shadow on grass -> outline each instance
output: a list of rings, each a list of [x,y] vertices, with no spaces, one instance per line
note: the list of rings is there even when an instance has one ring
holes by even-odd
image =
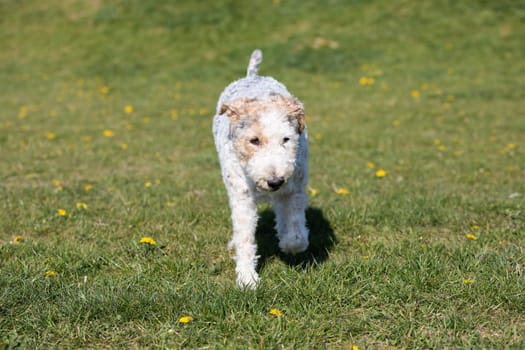
[[[324,262],[328,259],[330,251],[337,242],[334,232],[330,224],[326,219],[320,209],[311,207],[306,210],[306,219],[309,230],[309,247],[305,252],[294,255],[282,253],[278,246],[278,238],[276,237],[275,222],[275,214],[269,207],[260,213],[256,234],[256,240],[258,248],[259,261],[257,270],[261,270],[272,258],[277,257],[290,266],[300,266],[304,268],[310,266]]]

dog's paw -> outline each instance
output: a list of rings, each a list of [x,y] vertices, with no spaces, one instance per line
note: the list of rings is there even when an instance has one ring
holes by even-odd
[[[257,273],[254,271],[237,271],[237,286],[242,289],[252,289],[252,290],[256,289],[257,285],[259,281],[259,277]]]
[[[287,236],[282,238],[279,242],[279,247],[283,253],[288,253],[295,254],[303,252],[308,248],[309,243],[308,238],[303,236],[297,235]]]

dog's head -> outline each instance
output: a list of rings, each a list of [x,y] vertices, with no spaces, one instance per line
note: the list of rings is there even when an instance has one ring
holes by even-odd
[[[238,158],[246,173],[253,181],[259,190],[268,191],[276,191],[286,183],[294,171],[299,143],[299,138],[305,127],[305,118],[303,104],[293,97],[284,97],[280,95],[267,96],[269,97],[251,99],[241,98],[222,105],[219,113],[231,119],[231,129],[230,133],[234,149]]]

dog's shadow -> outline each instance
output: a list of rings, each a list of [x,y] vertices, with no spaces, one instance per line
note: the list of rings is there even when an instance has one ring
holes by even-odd
[[[330,224],[325,218],[321,210],[310,206],[306,211],[306,216],[307,226],[309,230],[309,247],[305,252],[294,255],[282,253],[278,246],[278,238],[276,237],[275,222],[275,213],[269,208],[264,209],[260,214],[256,232],[256,240],[258,248],[257,254],[259,255],[258,268],[259,272],[272,258],[277,257],[290,266],[299,266],[305,268],[317,264],[325,262],[329,257],[329,252],[337,242],[334,232]]]

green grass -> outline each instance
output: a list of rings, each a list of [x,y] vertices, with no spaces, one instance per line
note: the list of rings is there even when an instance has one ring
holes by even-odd
[[[349,349],[353,344],[362,349],[525,348],[525,141],[525,33],[525,6],[513,1],[326,1],[205,2],[185,1],[18,1],[0,0],[0,304],[0,348],[224,348]],[[260,72],[280,79],[306,105],[311,151],[310,209],[311,247],[308,253],[295,258],[278,254],[271,210],[263,206],[257,237],[260,246],[262,283],[256,292],[236,289],[233,262],[226,246],[231,230],[227,200],[211,135],[211,121],[218,95],[229,82],[243,75],[252,49],[261,48],[265,56]],[[143,236],[152,236],[158,243],[152,247],[138,243]],[[268,314],[273,307],[282,311],[281,318]],[[190,315],[194,320],[184,325],[178,319]],[[359,84],[361,77],[373,78],[367,86]],[[374,176],[378,168],[387,171],[384,178]],[[347,195],[336,193],[341,187],[350,191]]]

